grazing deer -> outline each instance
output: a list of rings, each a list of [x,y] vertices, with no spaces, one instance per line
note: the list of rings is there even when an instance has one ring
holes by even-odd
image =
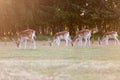
[[[87,42],[90,47],[90,43],[91,31],[88,29],[82,29],[84,30],[80,30],[76,35],[72,41],[72,46],[76,43],[74,42],[78,42],[78,45],[82,46],[83,40],[84,38],[85,41],[84,46],[86,46]]]
[[[116,46],[116,42],[119,46],[119,41],[117,37],[118,37],[118,35],[116,31],[110,31],[112,32],[108,32],[104,33],[102,40],[100,41],[100,45],[102,41],[103,42],[104,41],[106,45],[109,45],[108,41],[109,39],[113,39]]]
[[[60,31],[62,32],[57,32],[53,37],[53,39],[49,42],[50,46],[54,45],[52,44],[55,43],[59,46],[62,39],[66,41],[66,46],[68,46],[68,42],[70,41],[70,36],[68,31]]]
[[[34,46],[33,45],[34,50],[36,47],[36,43],[34,38],[36,37],[35,34],[35,30],[29,29],[22,31],[18,34],[18,40],[16,42],[18,48],[21,48],[21,43],[24,42],[25,43],[24,48],[25,50],[26,48],[27,42],[28,40],[32,42]]]

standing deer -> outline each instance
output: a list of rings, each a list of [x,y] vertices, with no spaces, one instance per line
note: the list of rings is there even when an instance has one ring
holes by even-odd
[[[116,31],[112,31],[104,33],[102,40],[101,39],[100,43],[104,41],[106,45],[109,45],[109,41],[108,43],[109,39],[113,39],[114,41],[115,46],[117,42],[118,46],[119,45],[119,41],[117,37],[118,37],[118,35]]]
[[[78,45],[82,46],[83,42],[83,38],[85,41],[84,46],[88,45],[87,44],[87,42],[90,47],[90,43],[91,31],[88,29],[82,29],[84,30],[80,30],[76,35],[72,41],[72,47],[77,41],[78,43]]]
[[[35,34],[36,31],[31,29],[26,29],[28,30],[21,31],[18,35],[18,40],[16,42],[18,48],[21,48],[21,43],[24,42],[25,46],[24,44],[24,49],[26,49],[27,42],[28,40],[32,42],[34,44],[32,45],[35,50],[36,46],[36,43],[34,38],[36,37]]]
[[[53,37],[53,39],[49,42],[50,46],[54,45],[52,44],[55,43],[59,46],[62,39],[66,41],[66,46],[68,46],[68,42],[70,41],[70,36],[68,31],[60,31],[62,32],[57,32]]]

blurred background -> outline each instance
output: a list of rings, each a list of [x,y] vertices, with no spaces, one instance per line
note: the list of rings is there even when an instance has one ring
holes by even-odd
[[[16,36],[20,31],[30,28],[36,30],[36,32],[37,36],[41,35],[42,36],[48,36],[52,35],[57,32],[65,30],[67,30],[71,33],[69,34],[73,36],[77,33],[76,32],[82,29],[88,29],[92,30],[93,37],[95,40],[97,35],[98,36],[102,35],[102,33],[109,31],[118,31],[116,32],[120,33],[120,0],[0,0],[0,35],[3,40],[6,39],[6,41],[8,37]]]

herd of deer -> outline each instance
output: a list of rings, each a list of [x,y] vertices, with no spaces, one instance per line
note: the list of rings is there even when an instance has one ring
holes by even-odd
[[[81,46],[83,46],[83,40],[84,42],[84,46],[89,45],[90,47],[90,44],[91,32],[92,34],[91,30],[87,29],[82,29],[84,30],[80,30],[73,39],[74,40],[71,40],[70,35],[68,31],[64,31],[58,32],[53,36],[52,40],[49,41],[50,46],[51,46],[55,43],[59,46],[62,39],[65,40],[66,44],[67,47],[69,43],[73,46],[76,44],[74,43],[76,43]],[[36,37],[35,32],[37,31],[30,29],[26,29],[28,30],[21,31],[18,35],[18,39],[19,40],[15,41],[17,45],[18,48],[21,48],[21,43],[24,42],[25,46],[24,44],[24,48],[26,48],[26,45],[28,40],[32,42],[33,43],[32,46],[35,50],[36,46],[36,44],[35,37]],[[117,37],[118,35],[116,31],[112,31],[108,32],[104,33],[104,34],[101,40],[100,39],[100,43],[103,42],[105,42],[106,45],[110,44],[108,42],[108,40],[112,38],[114,40],[115,44],[115,45],[120,43],[119,42],[119,41]]]

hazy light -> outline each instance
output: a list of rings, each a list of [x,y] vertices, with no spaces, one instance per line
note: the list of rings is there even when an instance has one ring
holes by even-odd
[[[86,3],[86,6],[88,6],[88,3]]]
[[[84,9],[80,15],[83,16],[85,15],[85,12]]]

